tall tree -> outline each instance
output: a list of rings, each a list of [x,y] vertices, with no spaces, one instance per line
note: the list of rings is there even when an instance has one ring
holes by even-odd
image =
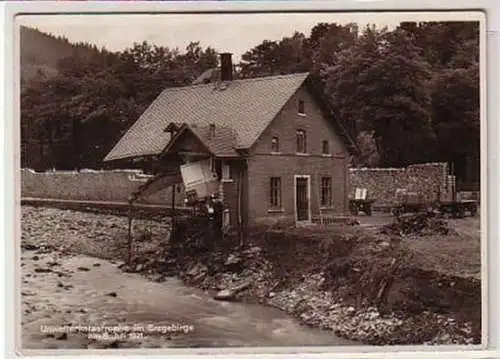
[[[456,55],[464,50],[464,46],[469,46],[474,42],[478,47],[479,39],[479,22],[447,21],[442,22],[404,22],[400,24],[399,28],[404,30],[408,33],[412,34],[416,46],[422,49],[422,55],[434,70],[440,70],[454,66],[451,62],[456,59]],[[472,51],[467,54],[475,60],[472,61],[479,61],[479,51]]]
[[[466,68],[447,69],[441,72],[435,78],[432,87],[433,124],[439,140],[438,153],[438,159],[454,163],[456,174],[464,180],[470,176],[479,178],[479,173],[466,173],[467,158],[478,161],[480,150],[480,108],[479,103],[480,93],[479,70],[477,64]]]
[[[331,66],[334,66],[337,62],[337,56],[341,51],[349,49],[355,44],[358,34],[358,27],[354,24],[340,25],[336,23],[327,24],[323,23],[320,23],[311,30],[310,40],[313,51],[312,53],[313,59],[313,69],[316,73],[327,69]]]
[[[153,46],[145,42],[119,53],[111,53],[95,49],[92,56],[80,57],[76,51],[72,57],[63,59],[58,62],[58,74],[50,79],[37,77],[27,83],[22,94],[22,129],[24,145],[23,158],[23,166],[46,168],[88,167],[93,168],[102,166],[102,160],[116,142],[145,109],[165,87],[189,85],[194,77],[217,64],[217,55],[212,48],[203,49],[195,42],[189,44],[183,54],[179,50]]]
[[[356,123],[357,132],[364,131],[373,131],[381,166],[402,166],[430,159],[434,145],[435,137],[431,124],[430,99],[427,89],[430,73],[427,64],[421,57],[418,49],[407,32],[401,29],[391,32],[385,30],[379,31],[372,27],[366,29],[355,46],[339,53],[337,65],[329,69],[327,81],[328,90],[339,107],[339,114],[346,121]]]

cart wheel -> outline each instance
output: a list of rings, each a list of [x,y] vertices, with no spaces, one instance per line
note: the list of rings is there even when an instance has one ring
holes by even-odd
[[[477,207],[475,206],[473,206],[470,211],[471,215],[471,217],[472,217],[476,216],[477,212]]]

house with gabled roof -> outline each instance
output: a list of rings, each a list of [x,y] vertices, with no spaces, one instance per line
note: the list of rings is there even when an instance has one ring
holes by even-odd
[[[230,224],[238,226],[265,221],[292,221],[298,224],[311,223],[322,212],[342,215],[348,212],[348,170],[350,155],[356,147],[344,129],[340,126],[311,76],[305,73],[245,79],[233,79],[233,68],[230,53],[221,54],[220,75],[216,81],[205,79],[204,83],[186,87],[165,89],[153,102],[118,142],[105,158],[106,162],[135,158],[151,157],[171,172],[185,163],[209,158],[220,183],[218,191],[224,203]]]

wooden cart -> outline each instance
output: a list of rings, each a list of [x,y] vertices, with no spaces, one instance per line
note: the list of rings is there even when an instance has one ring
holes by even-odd
[[[428,210],[436,210],[444,215],[450,215],[455,218],[464,218],[469,213],[471,217],[476,215],[478,210],[478,203],[476,200],[468,199],[457,199],[455,194],[453,199],[446,201],[438,200],[433,203],[424,201],[422,197],[412,192],[407,192],[403,190],[398,190],[396,196],[397,202],[392,209],[392,214],[396,216],[407,213],[416,213]]]
[[[465,217],[468,212],[471,217],[476,216],[478,209],[478,204],[476,200],[453,200],[455,201],[444,202],[438,203],[438,209],[441,213],[445,214],[449,214],[455,218],[461,218]]]
[[[349,204],[350,212],[354,215],[358,215],[362,212],[368,216],[372,216],[372,205],[375,199],[368,199],[367,192],[367,188],[356,188],[355,194],[355,198],[350,200]]]

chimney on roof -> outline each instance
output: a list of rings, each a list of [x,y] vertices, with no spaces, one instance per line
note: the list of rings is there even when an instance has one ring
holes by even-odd
[[[209,127],[209,139],[214,139],[215,135],[215,124],[210,124]]]
[[[233,70],[232,57],[232,53],[225,52],[220,54],[221,66],[221,81],[232,81],[233,79]]]

